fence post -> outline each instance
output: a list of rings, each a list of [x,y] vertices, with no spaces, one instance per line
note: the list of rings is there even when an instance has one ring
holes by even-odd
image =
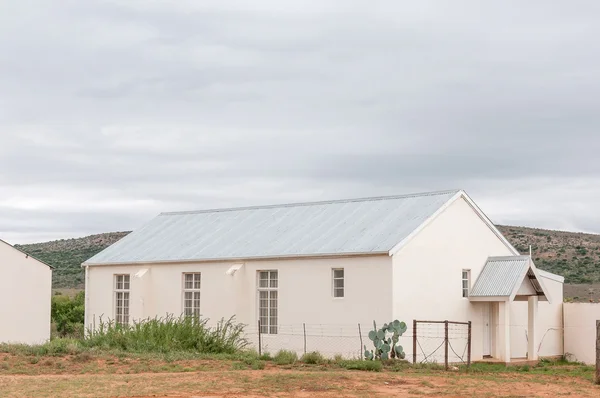
[[[305,356],[307,352],[307,348],[306,333],[306,325],[307,324],[303,323],[303,328],[304,344],[304,352]]]
[[[470,367],[471,363],[471,353],[472,341],[471,343],[472,335],[472,323],[470,320],[468,323],[468,344],[467,363],[467,367]]]
[[[600,384],[600,320],[597,320],[596,323],[596,381],[595,379],[596,384]]]
[[[449,330],[448,328],[449,324],[447,320],[444,322],[445,326],[445,370],[448,370],[449,366],[448,364],[449,350]]]
[[[262,321],[258,320],[258,350],[259,356],[262,356],[262,352],[261,331],[261,322]]]
[[[360,358],[363,359],[364,359],[363,350],[363,343],[361,327],[360,323],[358,323],[359,336],[360,340],[360,351],[359,351],[361,354]]]
[[[416,364],[417,360],[417,320],[413,320],[413,364]]]

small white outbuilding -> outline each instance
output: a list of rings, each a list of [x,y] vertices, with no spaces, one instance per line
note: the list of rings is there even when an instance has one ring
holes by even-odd
[[[4,241],[0,240],[0,343],[40,344],[50,340],[51,326],[52,267],[22,252]]]
[[[521,256],[463,190],[398,196],[162,214],[83,264],[86,271],[86,327],[93,327],[100,317],[127,324],[137,319],[168,315],[200,315],[213,319],[236,316],[238,321],[254,327],[260,321],[263,344],[276,346],[305,325],[332,325],[326,334],[343,337],[342,325],[363,325],[368,329],[374,319],[380,324],[397,318],[411,325],[413,320],[446,320],[472,323],[472,359],[476,360],[490,357],[507,363],[516,358],[563,355],[563,344],[560,329],[562,325],[562,277],[538,270],[529,256]],[[352,340],[353,352],[360,356],[359,343]],[[411,356],[411,342],[404,342],[405,351]]]

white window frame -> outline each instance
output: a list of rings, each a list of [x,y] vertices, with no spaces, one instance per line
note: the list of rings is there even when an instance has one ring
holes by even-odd
[[[130,317],[130,304],[131,278],[130,274],[114,274],[114,320],[116,325],[127,326],[129,325]],[[121,310],[119,314],[119,309]]]
[[[344,268],[332,268],[332,297],[335,299],[344,299],[345,295],[345,272]],[[342,276],[340,277],[336,277],[336,271],[341,271],[342,272]],[[342,282],[342,286],[336,286],[336,281],[340,281],[341,280]],[[341,290],[341,295],[339,296],[335,294],[340,292]]]
[[[278,296],[279,278],[278,270],[259,270],[257,273],[257,310],[258,319],[261,324],[261,334],[272,335],[278,334],[279,315],[278,310],[279,294]],[[266,286],[261,286],[261,281],[267,281]],[[264,300],[266,300],[267,308],[262,306]],[[262,279],[263,274],[267,274],[267,279]],[[266,309],[266,316],[260,311]]]
[[[202,277],[201,272],[184,272],[182,275],[182,314],[185,316],[192,316],[196,318],[200,318],[201,296],[201,285]],[[191,287],[186,285],[186,279],[188,275],[192,275]],[[188,307],[185,302],[190,301],[191,307]],[[189,295],[191,295],[190,299],[185,298]]]
[[[462,291],[462,297],[464,298],[468,298],[470,294],[471,282],[471,270],[469,269],[463,269],[461,274],[461,278],[462,284],[461,283]],[[466,285],[465,287],[465,283],[466,281]],[[466,278],[465,276],[466,273]]]

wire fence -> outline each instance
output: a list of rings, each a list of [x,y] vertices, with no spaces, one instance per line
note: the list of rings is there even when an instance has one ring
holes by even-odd
[[[464,364],[470,367],[471,361],[471,344],[472,340],[471,331],[471,322],[435,321],[423,321],[413,320],[413,363],[444,363],[446,368],[452,363]]]
[[[373,324],[362,323],[341,325],[311,324],[303,323],[299,324],[278,325],[275,333],[264,333],[265,329],[257,325],[245,328],[246,337],[252,346],[260,353],[276,354],[279,350],[286,350],[296,352],[299,356],[316,351],[327,357],[331,358],[338,356],[349,359],[360,359],[364,357],[365,345],[368,350],[374,349],[373,342],[369,339],[368,334],[373,328]],[[400,337],[398,344],[402,346],[408,360],[412,359],[414,363],[451,363],[470,364],[470,322],[432,321],[428,322],[420,321],[414,321],[412,327],[408,324],[409,329]]]

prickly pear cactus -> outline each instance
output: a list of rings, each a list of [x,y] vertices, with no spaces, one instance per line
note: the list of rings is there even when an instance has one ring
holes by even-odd
[[[376,359],[387,360],[391,358],[394,359],[404,359],[406,355],[405,354],[402,346],[398,344],[400,338],[407,330],[407,325],[403,322],[395,320],[392,323],[386,324],[380,329],[378,329],[376,323],[373,322],[374,329],[368,333],[368,338],[372,341],[375,348],[374,350],[369,350],[365,344],[364,348],[365,350],[364,355],[366,360],[372,360]]]

